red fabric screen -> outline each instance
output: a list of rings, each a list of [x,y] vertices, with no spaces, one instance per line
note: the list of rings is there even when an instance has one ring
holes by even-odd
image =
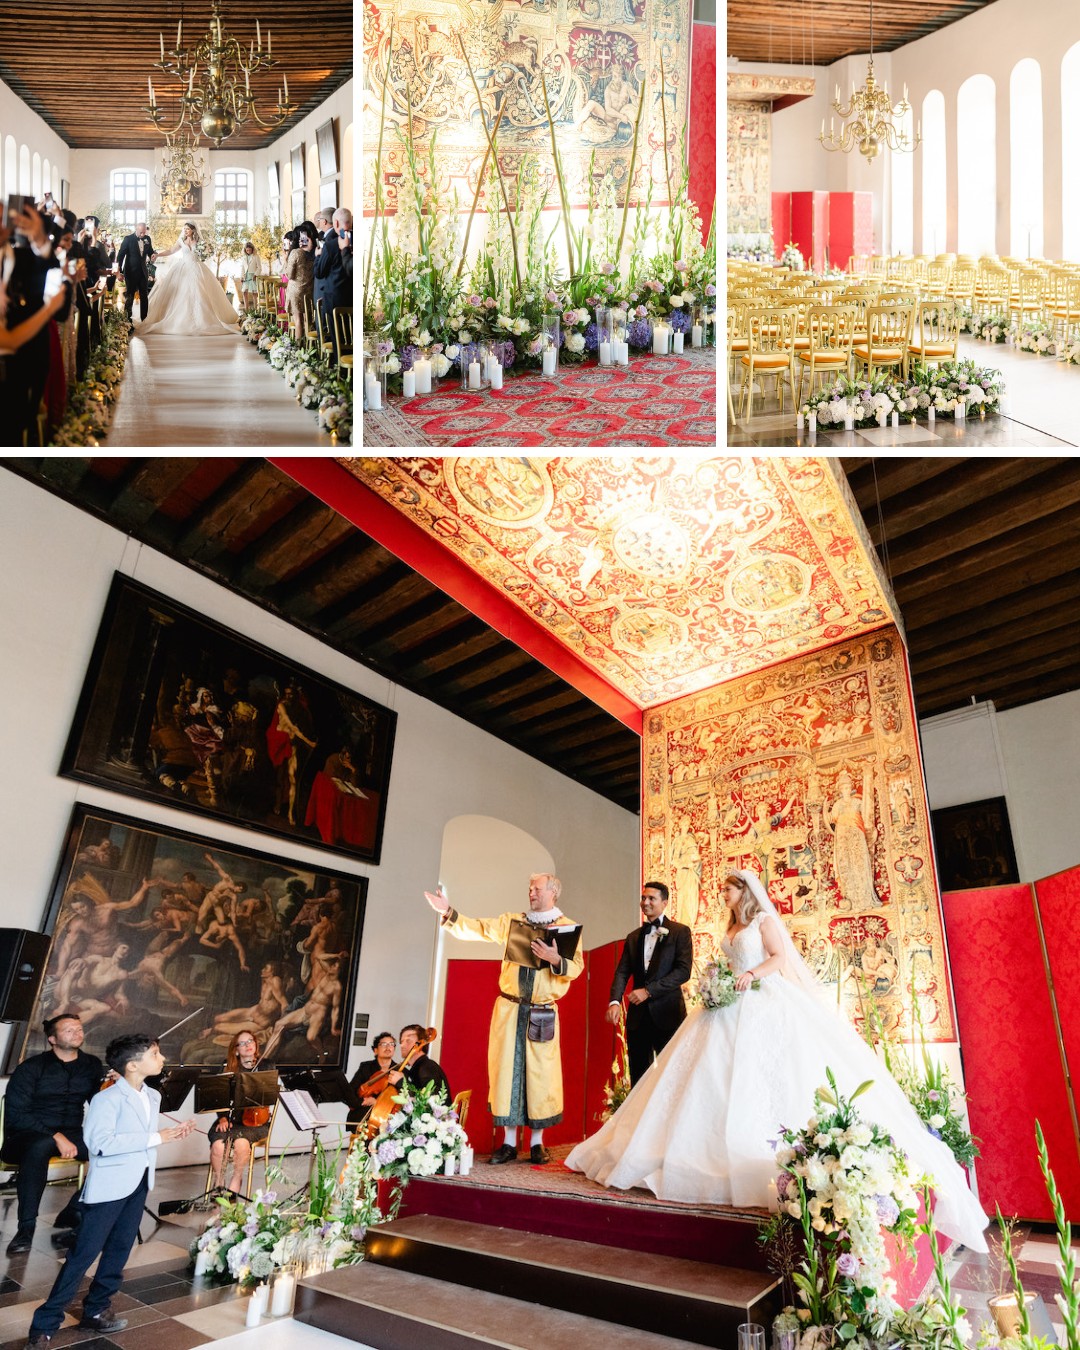
[[[1059,1058],[1051,1003],[1035,919],[1033,890],[1028,884],[948,893],[942,896],[972,1132],[981,1140],[981,1155],[976,1165],[981,1202],[990,1214],[997,1203],[1004,1214],[1042,1221],[1053,1218],[1039,1171],[1034,1139],[1034,1119],[1041,1121],[1068,1211],[1080,1212],[1080,1188],[1076,1184],[1076,1157],[1066,1089]]]
[[[1076,939],[1076,916],[1080,906],[1080,867],[1076,867],[1036,882],[1035,888],[1045,941],[1069,1077],[1075,1094],[1080,1073],[1080,951]],[[1080,1165],[1075,1138],[1052,1145],[1048,1136],[1051,1166],[1058,1186],[1066,1200],[1066,1209],[1075,1222],[1080,1209]],[[1057,1045],[1047,1045],[1044,1050],[1044,1065],[1049,1072],[1051,1064],[1058,1065]]]
[[[690,198],[698,205],[702,221],[702,240],[708,238],[716,190],[716,29],[714,24],[694,23],[692,30],[688,161]]]
[[[588,980],[587,1052],[585,1066],[584,1137],[596,1132],[600,1125],[599,1117],[604,1108],[603,1092],[610,1077],[616,1044],[616,1029],[605,1020],[612,978],[624,942],[619,940],[591,950],[586,955],[586,972]]]

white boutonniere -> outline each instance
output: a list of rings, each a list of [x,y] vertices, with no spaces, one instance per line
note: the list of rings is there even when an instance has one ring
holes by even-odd
[[[658,941],[661,940],[668,934],[669,930],[665,926],[661,926],[656,931]]]

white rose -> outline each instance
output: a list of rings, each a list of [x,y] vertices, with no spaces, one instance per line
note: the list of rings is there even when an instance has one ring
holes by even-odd
[[[462,344],[469,344],[472,340],[472,335],[467,329],[461,329],[458,334],[459,340]]]
[[[528,332],[530,327],[528,320],[520,318],[514,321],[513,329],[516,334],[523,334]]]
[[[695,293],[688,291],[683,291],[682,296],[683,302],[687,304],[693,303],[695,299]]]
[[[459,355],[459,347],[455,344],[451,344],[445,348],[445,356],[449,358],[451,361]]]
[[[433,368],[437,378],[442,378],[447,374],[450,368],[450,362],[445,355],[441,353],[436,353],[432,359]]]
[[[679,293],[669,295],[669,303],[673,308],[677,308],[683,306],[683,296]]]
[[[396,354],[392,354],[385,358],[384,369],[388,375],[398,373],[401,369],[399,357]]]
[[[578,333],[574,333],[567,336],[566,345],[568,351],[576,353],[580,352],[584,349],[585,343],[584,336]]]
[[[429,331],[425,329],[420,333],[417,342],[422,347],[427,347],[432,341]]]
[[[932,1128],[940,1130],[945,1125],[946,1121],[945,1117],[940,1114],[934,1114],[929,1119],[929,1124]]]
[[[578,322],[583,323],[588,323],[590,319],[590,314],[588,309],[584,307],[577,310]]]

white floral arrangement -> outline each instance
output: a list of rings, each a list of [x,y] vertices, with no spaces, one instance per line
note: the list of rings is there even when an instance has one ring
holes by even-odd
[[[1011,330],[1011,321],[1008,314],[994,314],[985,317],[973,318],[970,330],[976,339],[994,343],[1004,343]]]
[[[780,259],[781,265],[789,267],[796,271],[805,271],[805,259],[797,245],[789,241],[782,253]]]
[[[429,1083],[414,1094],[407,1089],[394,1097],[398,1107],[368,1146],[372,1158],[373,1174],[377,1179],[394,1179],[404,1183],[413,1177],[429,1177],[443,1171],[446,1158],[459,1159],[468,1140],[455,1112],[446,1103],[445,1089]]]
[[[926,367],[916,364],[905,382],[890,374],[875,375],[873,381],[839,376],[831,386],[820,387],[801,407],[804,418],[813,411],[818,427],[843,426],[849,411],[856,427],[875,424],[881,411],[888,417],[895,411],[908,421],[927,416],[932,405],[936,415],[953,414],[961,398],[968,413],[997,412],[1006,389],[1000,370],[978,367],[972,360],[959,360]]]
[[[1076,364],[1080,365],[1080,339],[1077,339],[1063,349],[1059,354],[1062,360],[1068,364]]]
[[[1033,352],[1038,355],[1056,356],[1058,352],[1058,345],[1052,336],[1050,327],[1044,320],[1029,320],[1022,323],[1017,339],[1017,345],[1020,350]]]
[[[104,314],[101,342],[91,355],[84,377],[69,388],[65,417],[54,432],[49,444],[58,447],[97,447],[107,434],[125,366],[129,340],[127,320],[118,310],[108,309]]]

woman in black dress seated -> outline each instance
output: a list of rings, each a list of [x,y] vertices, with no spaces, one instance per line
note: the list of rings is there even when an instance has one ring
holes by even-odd
[[[243,1108],[237,1108],[220,1114],[208,1133],[214,1188],[222,1189],[227,1158],[232,1169],[227,1189],[239,1193],[243,1176],[248,1164],[252,1147],[267,1138],[272,1108],[253,1108],[267,1118],[258,1124],[243,1124]],[[253,1072],[260,1060],[260,1048],[256,1031],[242,1030],[234,1035],[228,1049],[224,1073]],[[264,1063],[259,1067],[265,1069],[274,1067]]]

